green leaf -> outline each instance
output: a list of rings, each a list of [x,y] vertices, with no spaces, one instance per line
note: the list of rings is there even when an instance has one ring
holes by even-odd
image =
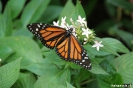
[[[0,84],[0,88],[9,88],[14,84],[18,77],[19,76],[20,64],[21,59],[18,59],[5,65],[1,67],[0,68],[0,79],[1,77]]]
[[[47,58],[45,58],[43,62],[42,60],[42,63],[40,63],[30,64],[26,69],[38,75],[39,76],[41,76],[47,72],[52,72],[50,71],[55,72],[56,72],[60,69],[58,68],[57,67],[54,63],[51,63],[55,61],[51,61]]]
[[[81,5],[78,0],[77,1],[77,2],[76,6],[74,6],[71,0],[68,0],[68,1],[65,6],[59,18],[60,19],[62,18],[60,17],[65,17],[66,16],[67,17],[66,22],[69,23],[70,23],[70,18],[72,18],[75,22],[77,20],[79,15],[82,15],[80,16],[84,18],[85,17],[86,19],[85,13],[82,6]],[[69,12],[69,13],[68,14],[68,12]]]
[[[43,59],[42,56],[41,51],[38,46],[33,40],[28,38],[29,37],[16,36],[18,37],[10,37],[4,38],[0,38],[1,44],[0,42],[0,46],[5,46],[5,47],[7,46],[11,48],[15,53],[9,57],[8,62],[14,60],[16,58],[22,57],[21,68],[25,68],[25,69],[30,65],[34,64],[41,63]]]
[[[83,18],[86,18],[86,16],[83,8],[79,0],[77,0],[77,3],[75,9],[75,13],[76,11],[75,15],[77,18],[75,19],[77,19],[79,15]]]
[[[105,6],[107,13],[108,11],[109,16],[113,18],[114,17],[116,16],[116,7],[110,3],[109,4],[108,0],[105,0],[105,4],[106,8]],[[110,19],[109,21],[111,21]],[[108,24],[107,22],[106,24]]]
[[[92,67],[93,68],[89,71],[95,74],[98,74],[109,75],[106,71],[102,69],[98,63],[93,59],[91,59]]]
[[[132,46],[131,42],[133,38],[133,34],[129,32],[121,30],[120,31],[117,24],[116,26],[114,26],[111,28],[115,34],[116,35],[118,35],[121,39],[125,41],[125,42],[130,48]]]
[[[75,87],[71,85],[71,84],[67,82],[67,88],[75,88]]]
[[[7,2],[7,4],[5,8],[4,12],[1,18],[0,19],[0,37],[9,36],[12,34],[12,20],[11,13],[10,6]]]
[[[69,23],[70,23],[70,19],[68,18],[73,18],[73,14],[74,14],[75,7],[72,2],[71,0],[68,0],[63,9],[60,15],[59,19],[60,21],[61,17],[65,17],[66,16],[67,17],[66,22]]]
[[[56,50],[51,50],[47,51],[46,47],[43,48],[46,50],[43,51],[43,55],[47,58],[53,63],[59,65],[65,65],[67,63],[59,57],[55,51]]]
[[[36,83],[34,88],[50,88],[48,87],[53,88],[59,88],[56,86],[60,86],[58,87],[61,88],[59,87],[64,88],[66,84],[66,82],[70,82],[70,70],[68,69],[63,69],[65,70],[55,71],[57,72],[50,70],[52,71],[47,72],[41,77],[38,79]],[[57,87],[54,87],[55,86]]]
[[[102,50],[98,51],[89,44],[85,44],[87,45],[84,45],[84,49],[87,51],[87,55],[88,54],[90,58],[95,58],[95,56],[103,56],[111,54]]]
[[[21,1],[15,0],[11,0],[7,2],[10,4],[12,18],[14,19],[15,18],[19,15],[23,8],[26,0],[19,0]]]
[[[0,48],[0,58],[3,60],[0,62],[3,62],[14,52],[9,46],[1,45]]]
[[[0,13],[1,15],[2,7],[2,2],[0,0]]]
[[[91,14],[95,8],[98,2],[98,0],[91,0],[87,2],[86,1],[86,5],[84,5],[85,12],[87,16],[90,16]],[[81,1],[81,3],[82,3],[82,2]]]
[[[36,79],[32,73],[27,72],[25,73],[20,73],[18,80],[16,82],[12,87],[13,88],[33,88],[36,81]]]
[[[51,0],[31,0],[26,6],[24,10],[20,19],[22,23],[23,28],[24,27],[28,24],[34,22],[36,22],[41,16],[46,8],[50,1]]]
[[[123,77],[119,74],[117,73],[113,75],[108,76],[110,75],[107,76],[103,75],[97,75],[97,80],[100,88],[112,88],[112,85],[116,85],[114,84],[119,85],[120,85],[124,84],[122,78]],[[120,86],[120,88],[121,88],[121,87]]]
[[[26,28],[21,28],[15,31],[14,31],[13,35],[16,36],[26,36],[32,38],[34,35],[25,27]]]
[[[132,3],[128,2],[130,1],[124,0],[107,0],[108,2],[109,3],[110,3],[118,7],[120,7],[128,10],[133,11],[133,7]]]
[[[132,65],[133,62],[133,52],[127,54],[117,57],[117,58],[112,60],[112,61],[109,62],[113,64],[112,65],[116,68],[117,72],[117,73],[121,74],[124,84],[125,83],[130,84],[128,83],[133,83],[133,73],[132,75],[133,71],[133,68],[132,70],[133,64]]]
[[[115,39],[111,38],[103,38],[99,41],[102,41],[102,44],[105,46],[101,48],[101,50],[109,53],[112,54],[119,56],[120,55],[116,52],[125,53],[129,53],[129,50],[119,41]]]
[[[42,22],[46,23],[47,21],[47,23],[52,21],[57,18],[60,14],[63,8],[64,7],[51,5],[49,6],[48,6],[46,10],[43,14],[39,21]],[[47,13],[47,14],[46,15],[46,13]]]

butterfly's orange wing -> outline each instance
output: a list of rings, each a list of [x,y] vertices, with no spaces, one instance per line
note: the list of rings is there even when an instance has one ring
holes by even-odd
[[[32,23],[34,24],[30,24],[27,26],[30,31],[41,40],[42,43],[47,47],[51,49],[53,49],[56,45],[58,42],[58,40],[59,42],[61,38],[62,40],[62,36],[63,38],[66,31],[65,29],[55,26],[52,26],[40,23]]]
[[[90,60],[86,52],[77,40],[73,35],[71,35],[67,38],[61,43],[56,46],[56,51],[59,56],[65,60],[74,62],[75,63],[83,67],[83,68],[90,69],[91,69],[91,65]]]

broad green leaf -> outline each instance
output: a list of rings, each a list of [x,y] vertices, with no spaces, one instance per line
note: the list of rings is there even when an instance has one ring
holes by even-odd
[[[0,83],[0,88],[10,88],[16,81],[19,75],[20,67],[20,63],[21,59],[17,59],[17,60],[11,62],[7,64],[2,66],[1,68],[0,66],[0,80],[1,78]]]
[[[109,75],[105,70],[101,68],[99,64],[93,59],[91,59],[92,67],[93,68],[89,71],[95,74],[98,74]]]
[[[74,14],[75,7],[72,2],[71,0],[68,0],[63,9],[60,15],[59,20],[61,20],[61,18],[66,16],[67,17],[66,20],[67,23],[70,23],[70,18],[73,18],[73,14]]]
[[[133,11],[133,4],[129,2],[126,0],[107,0],[108,2],[109,3],[110,3],[118,7],[120,7],[128,10]]]
[[[0,46],[0,58],[3,60],[0,62],[3,62],[14,52],[9,46],[1,45]]]
[[[15,31],[14,31],[13,35],[16,36],[24,36],[32,38],[34,35],[25,27],[26,28],[21,28]]]
[[[119,41],[115,39],[111,38],[103,38],[99,41],[102,41],[102,44],[105,46],[101,48],[101,50],[109,53],[112,54],[119,56],[120,55],[116,52],[123,53],[129,53],[129,50]]]
[[[39,19],[43,13],[50,1],[51,0],[32,0],[28,3],[27,4],[24,10],[20,19],[22,23],[23,28],[24,27],[28,24],[34,22],[36,22],[38,19],[39,21]]]
[[[22,57],[21,68],[25,68],[25,69],[30,65],[34,64],[41,63],[43,59],[42,56],[41,51],[38,46],[33,40],[28,38],[29,37],[16,36],[18,37],[10,37],[4,38],[0,38],[1,44],[0,42],[0,46],[5,46],[5,47],[7,46],[11,48],[15,53],[9,57],[8,61],[11,61],[15,59],[15,58]]]
[[[56,19],[56,17],[57,19],[60,14],[63,8],[62,6],[55,6],[57,5],[53,6],[55,5],[51,5],[47,7],[46,12],[45,10],[39,21],[42,22],[47,23],[52,21]],[[46,13],[47,13],[47,14],[46,15]]]
[[[70,82],[70,70],[68,69],[63,69],[65,70],[61,70],[56,72],[54,71],[55,72],[52,71],[46,72],[43,76],[38,79],[36,83],[34,88],[45,88],[43,87],[48,88],[51,86],[52,86],[52,88],[54,87],[51,85],[53,85],[57,86],[55,85],[64,86],[66,85],[66,82]]]
[[[12,87],[13,88],[33,88],[36,81],[36,79],[32,73],[26,72],[24,73],[20,73],[20,74],[17,81],[16,82]]]
[[[11,13],[10,6],[7,2],[7,4],[4,10],[4,14],[3,12],[1,19],[0,17],[0,37],[9,36],[12,34],[12,20]]]
[[[26,0],[19,0],[21,1],[15,0],[11,0],[7,2],[10,4],[12,18],[14,19],[15,18],[19,15],[23,8]]]
[[[68,88],[64,86],[59,84],[53,84],[55,83],[51,84],[47,87],[50,88]],[[46,87],[45,86],[45,88],[46,88]]]
[[[66,62],[60,58],[57,54],[55,50],[53,50],[47,51],[50,49],[46,49],[46,47],[43,48],[46,50],[43,51],[43,55],[47,58],[53,63],[59,65],[65,65]]]
[[[77,3],[75,9],[75,13],[76,19],[77,19],[79,15],[83,18],[86,18],[86,16],[83,8],[79,0],[77,0]]]
[[[121,74],[124,84],[125,83],[130,84],[128,83],[133,83],[133,73],[132,75],[133,71],[133,68],[132,70],[133,64],[132,65],[133,61],[133,52],[131,53],[130,53],[120,56],[115,59],[114,59],[111,61],[110,61],[115,68],[116,68],[117,72],[117,73]]]
[[[58,66],[53,63],[54,61],[49,60],[49,58],[45,58],[43,62],[42,60],[42,63],[30,64],[29,67],[28,65],[26,69],[38,75],[39,76],[41,76],[47,72],[52,72],[50,71],[55,72],[57,72],[59,70],[59,66]]]

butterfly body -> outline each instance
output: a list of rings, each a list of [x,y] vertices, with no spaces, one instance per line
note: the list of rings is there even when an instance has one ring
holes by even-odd
[[[73,28],[71,28],[68,30],[66,30],[63,28],[56,26],[49,25],[41,23],[35,23],[27,25],[27,28],[39,39],[40,39],[43,44],[47,47],[51,49],[54,49],[55,48],[56,53],[63,59],[67,61],[69,61],[77,64],[88,70],[91,69],[91,64],[88,56],[86,52],[80,44],[74,35],[72,34]]]

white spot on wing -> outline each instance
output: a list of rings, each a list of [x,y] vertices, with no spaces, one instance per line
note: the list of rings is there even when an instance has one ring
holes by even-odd
[[[36,31],[38,31],[38,28],[36,28]]]
[[[84,57],[84,59],[88,59],[88,57]]]
[[[85,60],[82,60],[82,62],[85,62]]]
[[[40,28],[40,26],[41,25],[37,24],[38,28]]]

